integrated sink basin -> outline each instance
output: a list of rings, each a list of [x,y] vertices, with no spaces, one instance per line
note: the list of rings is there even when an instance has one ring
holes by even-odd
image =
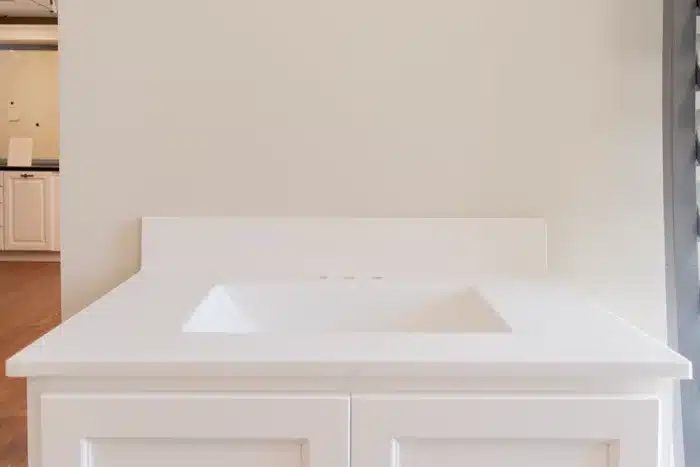
[[[253,284],[224,284],[213,286],[183,325],[183,332],[245,334],[256,333],[396,332],[431,333],[510,333],[510,327],[480,294],[476,288],[460,285],[392,284],[382,280],[362,281],[319,281],[310,282]]]

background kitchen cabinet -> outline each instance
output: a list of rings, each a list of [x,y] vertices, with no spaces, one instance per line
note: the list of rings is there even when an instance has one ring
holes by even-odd
[[[5,227],[5,250],[26,251],[51,251],[51,225],[53,218],[51,214],[51,180],[54,175],[49,172],[4,172],[3,177]]]
[[[51,218],[50,227],[50,251],[60,251],[60,178],[58,173],[51,173],[50,182],[49,210]]]
[[[0,172],[0,251],[5,250],[5,232],[4,228],[5,222],[4,223],[5,218],[4,199],[4,191],[3,187],[4,183],[4,177]]]

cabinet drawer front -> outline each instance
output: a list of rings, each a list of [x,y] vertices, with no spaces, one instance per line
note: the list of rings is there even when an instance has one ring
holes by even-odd
[[[285,467],[349,467],[349,398],[340,396],[313,396],[198,394],[154,394],[98,395],[44,395],[41,399],[41,465],[47,467],[144,467],[152,465],[226,467],[276,466]]]
[[[352,459],[354,465],[378,467],[454,467],[470,465],[484,467],[658,467],[659,401],[653,398],[643,399],[586,398],[484,397],[456,398],[367,396],[352,398]]]

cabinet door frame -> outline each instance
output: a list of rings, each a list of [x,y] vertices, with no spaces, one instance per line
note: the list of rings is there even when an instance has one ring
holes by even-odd
[[[349,396],[335,395],[290,395],[194,393],[156,393],[152,394],[46,394],[41,396],[41,444],[39,464],[46,467],[90,467],[92,463],[90,456],[90,441],[102,439],[235,440],[307,440],[301,454],[308,467],[349,467]]]
[[[50,218],[49,231],[49,249],[56,252],[60,251],[60,178],[58,173],[53,173],[50,178],[48,208]]]
[[[532,397],[504,397],[376,396],[369,395],[352,397],[352,460],[354,466],[396,467],[401,438],[436,440],[463,440],[589,441],[610,442],[610,467],[658,467],[659,455],[659,428],[660,404],[657,398],[559,397],[546,398]]]
[[[47,172],[16,172],[5,172],[4,177],[4,183],[5,197],[4,202],[5,216],[5,225],[4,229],[5,237],[5,250],[12,251],[49,251],[51,248],[51,221],[52,223],[50,208],[51,186],[51,173]],[[43,226],[43,242],[24,242],[15,239],[14,231],[15,227],[15,210],[19,209],[16,205],[15,182],[23,182],[21,181],[33,182],[40,181],[42,184],[43,198],[40,206],[36,206],[36,209],[41,211]],[[21,178],[26,174],[31,175],[31,178]],[[30,215],[35,215],[35,213],[30,213]]]

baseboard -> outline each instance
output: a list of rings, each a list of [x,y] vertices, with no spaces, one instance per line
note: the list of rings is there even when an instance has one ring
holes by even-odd
[[[9,252],[5,251],[0,253],[0,262],[60,262],[60,252]]]

